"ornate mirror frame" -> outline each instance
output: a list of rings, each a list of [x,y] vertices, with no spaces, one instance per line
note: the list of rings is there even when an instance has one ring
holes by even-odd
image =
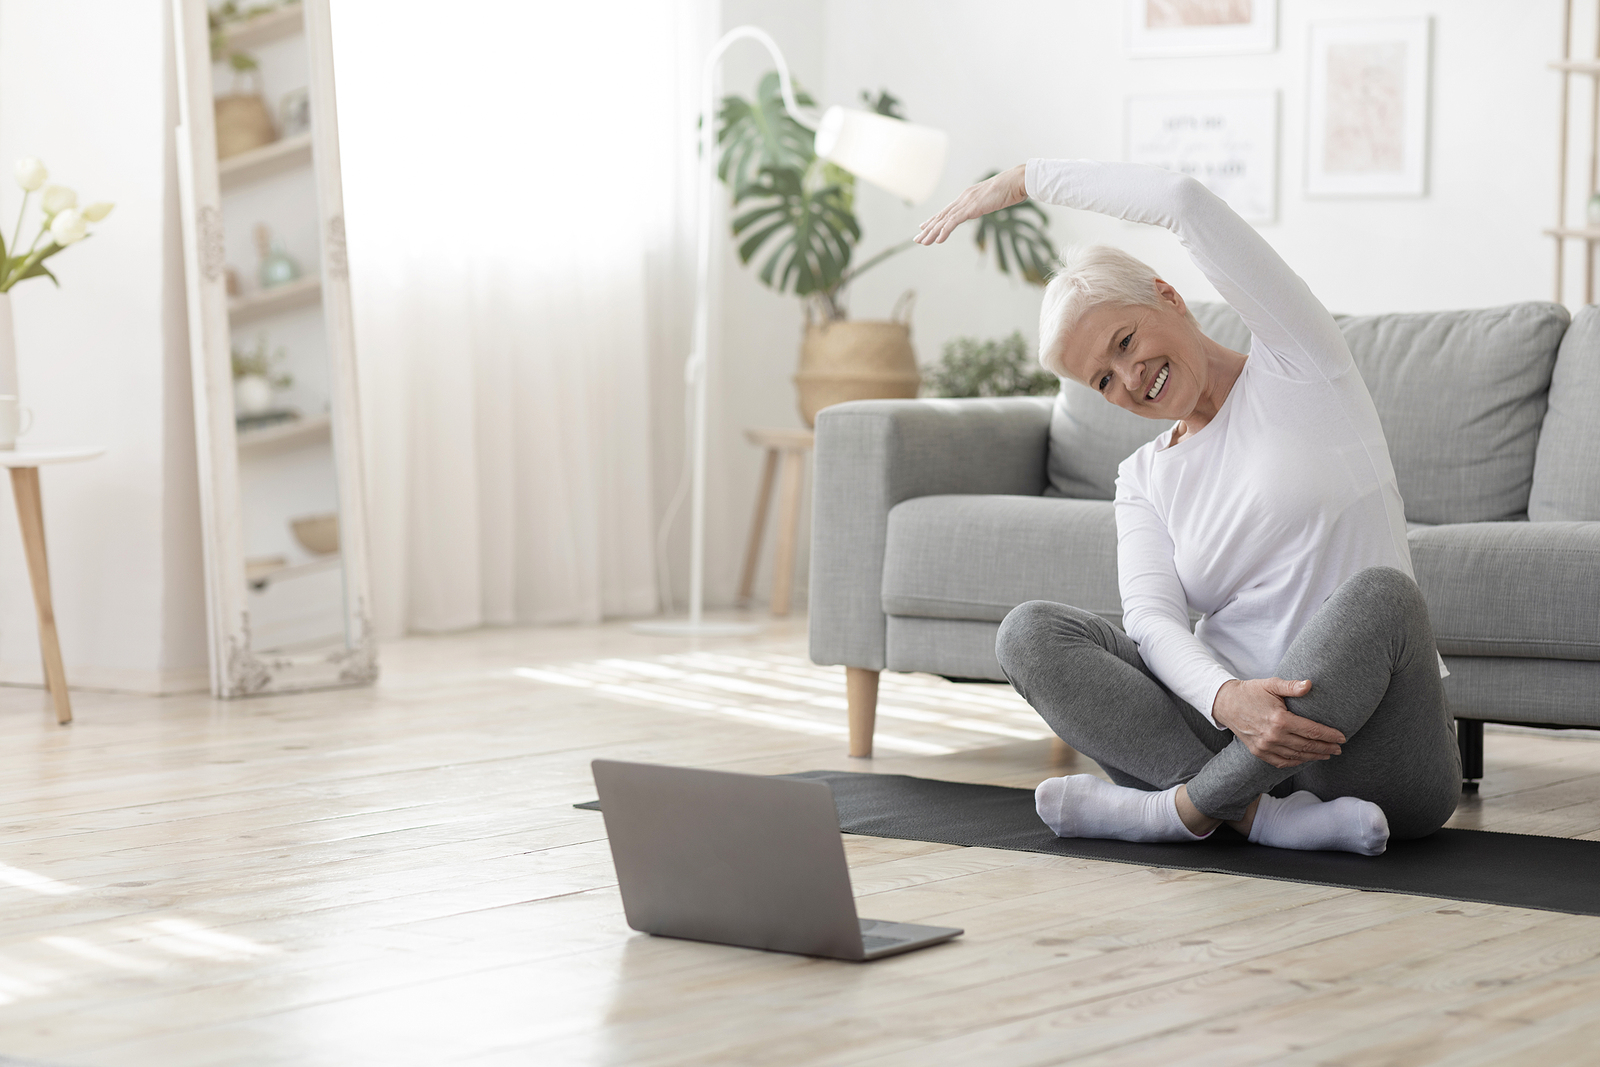
[[[225,698],[264,693],[368,683],[377,675],[376,649],[370,626],[367,522],[364,501],[359,414],[336,117],[329,0],[308,0],[268,17],[286,24],[302,18],[309,66],[310,162],[315,178],[321,254],[321,297],[328,355],[330,433],[339,510],[339,544],[344,574],[345,645],[311,652],[257,652],[252,645],[227,289],[220,170],[217,156],[211,42],[206,0],[173,0],[180,116],[176,134],[206,576],[212,692]]]

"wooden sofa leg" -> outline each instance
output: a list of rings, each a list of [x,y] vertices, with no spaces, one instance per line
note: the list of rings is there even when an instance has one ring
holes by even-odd
[[[849,738],[848,754],[852,757],[871,757],[880,671],[847,666],[846,673]]]
[[[1483,774],[1483,741],[1484,723],[1479,720],[1456,719],[1457,736],[1461,759],[1464,792],[1475,793],[1479,790],[1479,781]]]

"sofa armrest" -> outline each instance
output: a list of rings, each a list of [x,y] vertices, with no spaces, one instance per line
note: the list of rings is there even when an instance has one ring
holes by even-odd
[[[968,493],[1038,495],[1044,491],[1052,398],[1026,398],[859,401],[835,405],[820,412],[816,421],[815,466],[809,606],[810,656],[815,663],[881,670],[885,665],[885,617],[882,610],[882,582],[888,513],[900,501],[919,496]]]
[[[1600,660],[1600,521],[1509,522],[1440,525],[1414,530],[1408,538],[1417,581],[1427,603],[1438,648],[1443,655]]]

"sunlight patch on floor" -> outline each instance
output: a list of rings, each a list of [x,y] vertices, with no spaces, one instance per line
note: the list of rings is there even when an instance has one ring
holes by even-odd
[[[611,658],[538,668],[516,668],[513,675],[535,683],[589,689],[626,702],[703,716],[735,719],[791,732],[842,737],[847,735],[844,669],[817,666],[798,656],[778,653],[725,654],[691,651],[637,659]],[[998,740],[1042,740],[1052,734],[1029,706],[1007,684],[953,683],[931,675],[883,673],[880,679],[876,747],[917,755],[939,755],[996,744]]]

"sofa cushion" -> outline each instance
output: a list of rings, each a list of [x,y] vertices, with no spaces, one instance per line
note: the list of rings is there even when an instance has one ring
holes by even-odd
[[[1528,509],[1529,517],[1535,521],[1600,520],[1600,436],[1595,433],[1595,413],[1600,410],[1600,308],[1592,305],[1580,310],[1562,340],[1551,381],[1547,412],[1540,432]]]
[[[1000,495],[946,495],[915,498],[899,504],[889,512],[882,589],[883,610],[889,615],[999,622],[1017,604],[1041,598],[1072,604],[1120,622],[1121,613],[1116,566],[1116,529],[1111,502]]]
[[[1504,522],[1440,526],[1412,531],[1408,536],[1416,578],[1427,601],[1438,648],[1443,655],[1521,657],[1600,661],[1600,522]]]
[[[1048,462],[1049,495],[1102,500],[1113,499],[1118,464],[1134,451],[1172,426],[1170,422],[1146,419],[1106,402],[1100,394],[1082,383],[1064,379],[1052,413]],[[1226,303],[1194,304],[1189,306],[1204,334],[1235,351],[1249,352],[1250,335],[1239,316]]]
[[[1556,353],[1570,318],[1563,306],[1547,303],[1525,303],[1480,310],[1339,317],[1339,323],[1379,412],[1409,521],[1439,524],[1504,520],[1527,514],[1536,451]]]

